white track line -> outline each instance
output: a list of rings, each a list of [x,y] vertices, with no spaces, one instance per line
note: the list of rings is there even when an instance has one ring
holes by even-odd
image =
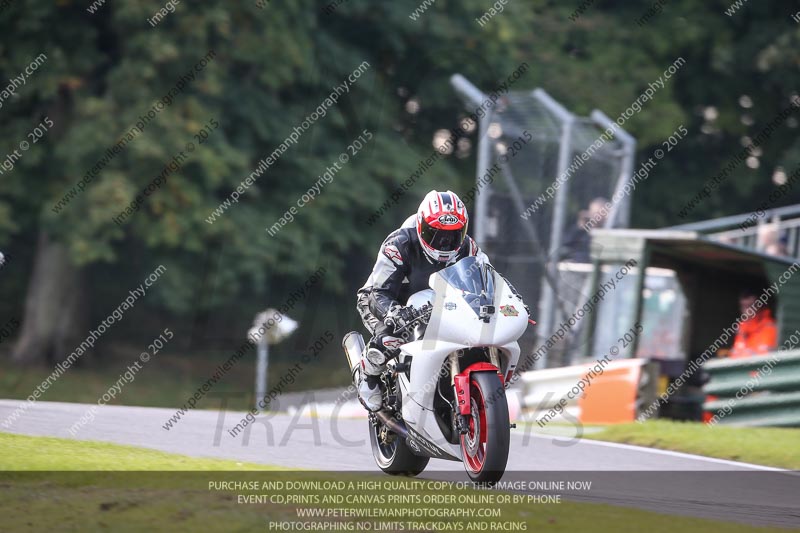
[[[627,444],[580,438],[580,442],[583,443],[642,452],[710,462],[727,465],[765,471],[787,472],[794,473],[794,471],[785,469],[753,464],[686,453]],[[568,437],[532,432],[526,437],[558,440],[563,441],[574,441],[575,437]],[[51,402],[41,401],[33,406],[46,404],[70,406],[81,405],[90,406],[96,404],[80,404],[65,402]],[[25,403],[25,400],[18,400],[0,399],[0,405],[4,404],[13,407]],[[172,412],[174,410],[167,408],[145,408],[137,406],[104,406],[108,407],[127,407],[158,410]],[[218,412],[211,410],[201,410],[202,412]],[[520,438],[524,436],[516,433]],[[512,437],[516,434],[512,432]]]
[[[626,449],[648,453],[664,455],[682,458],[706,461],[715,463],[748,468],[756,470],[772,471],[793,472],[785,469],[747,463],[710,457],[699,455],[634,445],[589,439],[580,439],[581,443],[585,443],[614,448]],[[551,438],[557,440],[570,441],[575,437],[545,436],[541,434],[532,434],[531,437]]]

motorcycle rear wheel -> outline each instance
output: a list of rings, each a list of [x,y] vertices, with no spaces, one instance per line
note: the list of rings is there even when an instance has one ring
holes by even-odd
[[[385,429],[383,424],[379,422],[375,425],[369,424],[369,433],[373,456],[378,467],[385,473],[392,475],[416,476],[423,471],[429,462],[429,458],[415,455],[409,448],[401,437]],[[384,430],[392,441],[388,443],[380,434]]]

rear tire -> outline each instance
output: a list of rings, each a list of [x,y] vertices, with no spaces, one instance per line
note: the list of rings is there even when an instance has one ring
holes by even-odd
[[[493,483],[501,479],[505,471],[509,454],[510,430],[508,407],[503,385],[497,373],[491,372],[475,372],[470,375],[470,409],[469,432],[461,437],[462,456],[466,472],[474,482]],[[492,403],[487,403],[486,398],[493,398]]]
[[[429,458],[415,455],[409,448],[401,437],[385,429],[379,420],[376,426],[369,423],[370,440],[374,459],[378,467],[385,473],[392,475],[416,476],[423,471],[429,462]],[[379,434],[383,429],[393,440],[389,443],[383,443]]]

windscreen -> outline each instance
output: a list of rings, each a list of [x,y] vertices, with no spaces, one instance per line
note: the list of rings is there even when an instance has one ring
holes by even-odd
[[[438,274],[451,286],[461,291],[463,297],[475,313],[480,316],[480,306],[493,305],[495,289],[494,278],[494,269],[488,264],[478,261],[476,257],[470,256],[459,261],[455,264],[442,270]]]

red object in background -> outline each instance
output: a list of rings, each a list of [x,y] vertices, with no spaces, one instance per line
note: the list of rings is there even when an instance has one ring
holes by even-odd
[[[746,320],[741,323],[735,337],[733,346],[728,357],[733,358],[738,358],[749,357],[755,355],[763,355],[774,349],[777,345],[777,327],[769,309],[764,308],[758,311],[754,317]]]

